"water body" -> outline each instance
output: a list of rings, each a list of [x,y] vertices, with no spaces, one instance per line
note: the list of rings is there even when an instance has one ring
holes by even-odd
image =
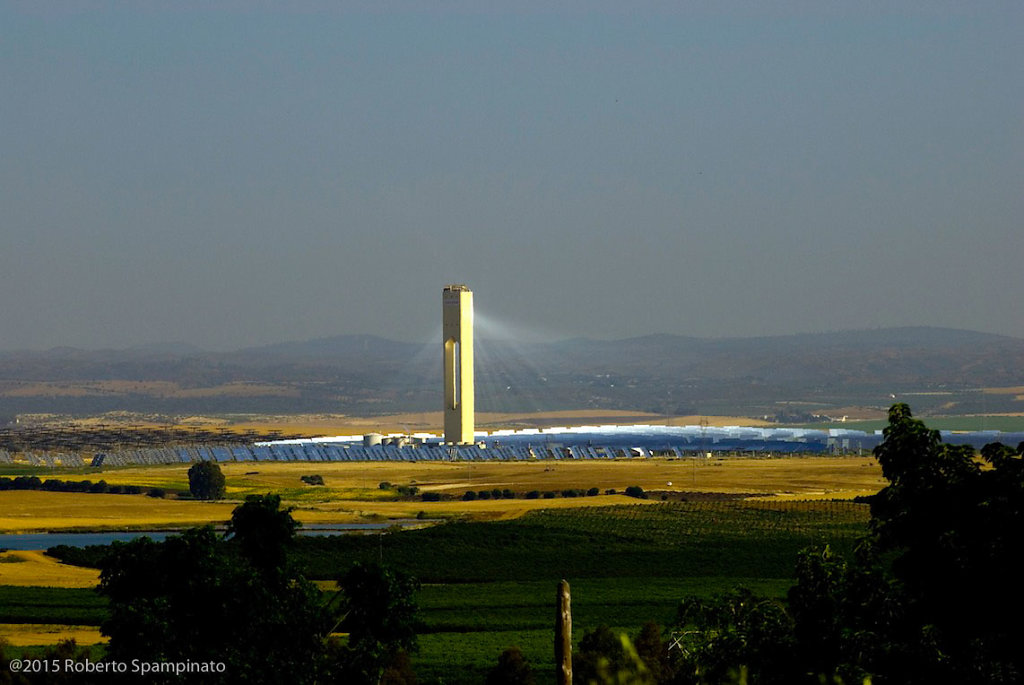
[[[38,550],[60,545],[79,547],[95,545],[108,545],[116,541],[128,541],[145,536],[157,541],[162,541],[171,535],[176,535],[175,531],[134,531],[130,532],[54,533],[0,534],[0,549],[17,550]],[[407,527],[423,523],[416,521],[398,520],[378,523],[318,524],[307,524],[296,532],[303,536],[323,536],[383,531],[395,526]]]

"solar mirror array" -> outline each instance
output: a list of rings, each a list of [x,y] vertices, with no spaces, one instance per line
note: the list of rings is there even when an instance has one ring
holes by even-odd
[[[444,445],[434,436],[418,436],[401,444],[364,444],[362,437],[310,438],[248,442],[244,444],[194,443],[159,446],[138,446],[93,452],[89,466],[156,465],[204,461],[227,462],[347,462],[380,461],[527,461],[540,459],[577,460],[662,456],[671,457],[735,453],[782,454],[867,453],[882,440],[881,431],[869,432],[839,429],[824,430],[750,427],[587,426],[540,430],[500,431],[479,435],[477,445]],[[942,440],[952,444],[968,444],[978,448],[995,441],[1014,446],[1024,440],[1024,433],[1003,433],[996,431],[958,432],[942,431]],[[21,461],[45,467],[86,465],[81,452],[30,450],[18,453]],[[14,452],[0,449],[0,463],[15,463]]]

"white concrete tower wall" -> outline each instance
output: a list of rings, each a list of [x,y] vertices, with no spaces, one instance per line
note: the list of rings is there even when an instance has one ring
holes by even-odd
[[[464,285],[447,285],[443,290],[443,363],[444,385],[444,439],[446,443],[467,444],[474,442],[474,380],[473,357],[473,305],[472,292]]]

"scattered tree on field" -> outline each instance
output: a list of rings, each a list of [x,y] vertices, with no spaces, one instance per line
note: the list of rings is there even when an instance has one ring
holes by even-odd
[[[196,498],[208,500],[222,499],[225,494],[225,479],[218,464],[211,461],[201,461],[194,464],[188,471],[190,493]]]

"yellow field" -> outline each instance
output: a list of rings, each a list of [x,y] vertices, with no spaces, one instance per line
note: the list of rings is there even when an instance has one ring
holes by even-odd
[[[11,551],[0,554],[0,585],[84,588],[93,587],[98,583],[99,570],[63,564],[51,557],[47,556],[41,551]]]
[[[74,639],[78,645],[85,646],[97,644],[106,641],[97,626],[86,626],[51,624],[0,624],[0,637],[13,647],[41,645],[53,645],[63,640]]]
[[[43,532],[51,530],[84,528],[99,530],[113,530],[129,528],[157,529],[163,527],[185,527],[229,520],[234,504],[226,502],[209,503],[205,502],[162,500],[143,496],[27,491],[2,491],[0,495],[0,532]]]
[[[650,490],[759,494],[789,498],[845,498],[877,492],[885,483],[875,459],[867,457],[796,457],[769,459],[643,459],[608,461],[416,463],[398,462],[328,463],[223,463],[229,501],[214,503],[149,498],[143,495],[111,495],[17,491],[0,492],[0,531],[15,532],[77,528],[103,529],[176,527],[228,521],[232,508],[248,494],[280,493],[285,503],[296,507],[296,518],[306,522],[349,522],[375,518],[406,518],[423,511],[430,517],[464,516],[486,519],[514,517],[534,508],[589,506],[625,501],[621,496],[580,498],[489,500],[466,502],[382,501],[394,495],[378,488],[380,482],[418,486],[422,492],[448,492],[459,496],[467,490],[510,489],[517,492],[599,488],[623,490],[632,484]],[[121,468],[85,475],[64,477],[187,490],[187,465]],[[326,486],[308,486],[301,482],[300,475],[322,475]]]

